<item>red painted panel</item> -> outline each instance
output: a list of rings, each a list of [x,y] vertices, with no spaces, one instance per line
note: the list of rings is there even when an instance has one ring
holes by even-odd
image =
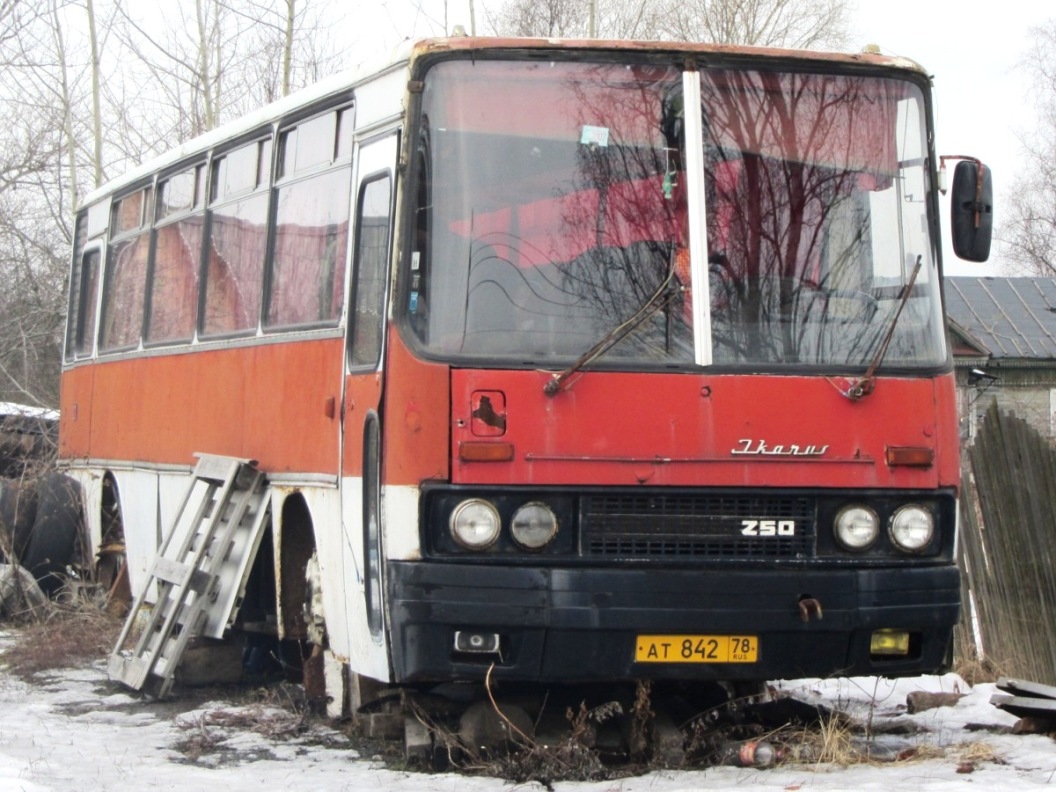
[[[89,364],[64,371],[61,377],[59,439],[59,457],[66,459],[85,458],[89,456],[91,431],[91,404],[94,367]]]
[[[259,460],[266,470],[276,471],[337,473],[339,457],[341,384],[343,365],[343,342],[340,338],[323,341],[255,346],[245,372],[243,447],[245,455]]]
[[[543,393],[549,375],[543,372],[458,370],[452,376],[452,478],[456,483],[613,484],[753,486],[917,487],[956,486],[958,479],[956,419],[952,374],[938,380],[880,378],[873,393],[857,402],[845,398],[825,377],[589,372],[552,398]],[[506,404],[506,433],[502,440],[515,445],[513,462],[461,462],[457,456],[458,443],[474,439],[470,430],[473,393],[484,390],[503,392]],[[937,462],[930,468],[889,468],[884,457],[887,445],[934,448]]]
[[[935,380],[936,408],[937,457],[936,462],[940,482],[959,484],[960,478],[960,451],[959,422],[955,379],[952,374]]]
[[[394,329],[389,331],[385,381],[385,423],[383,429],[384,456],[383,479],[388,484],[416,484],[424,480],[446,479],[449,475],[450,429],[451,408],[448,379],[450,370],[448,366],[429,363],[417,359],[408,351]],[[466,393],[466,428],[469,420],[469,389]]]
[[[364,423],[370,411],[378,409],[382,391],[382,375],[379,371],[365,374],[351,374],[346,379],[344,414],[345,421],[343,475],[361,477],[363,472]]]
[[[90,411],[92,432],[90,446],[83,454],[79,445],[76,454],[108,459],[193,464],[195,451],[257,459],[264,470],[327,473],[337,473],[343,339],[331,339],[271,344],[100,362],[94,368],[94,392],[80,407],[82,421],[86,409]],[[79,369],[65,373],[63,383],[84,392],[79,385]],[[70,455],[75,453],[71,440]]]

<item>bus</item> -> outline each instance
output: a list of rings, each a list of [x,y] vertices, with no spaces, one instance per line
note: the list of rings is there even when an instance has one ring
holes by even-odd
[[[80,488],[87,541],[138,597],[200,453],[253,461],[266,478],[268,515],[233,630],[270,637],[320,663],[334,710],[349,707],[349,679],[412,687],[482,679],[539,684],[742,682],[837,675],[918,675],[948,664],[961,601],[956,552],[959,463],[955,384],[943,313],[940,191],[946,170],[935,154],[929,74],[907,59],[696,44],[451,37],[404,44],[389,62],[338,76],[180,146],[90,194],[76,215],[61,395],[60,464]],[[950,202],[956,254],[980,262],[988,257],[992,207],[989,169],[958,157]]]

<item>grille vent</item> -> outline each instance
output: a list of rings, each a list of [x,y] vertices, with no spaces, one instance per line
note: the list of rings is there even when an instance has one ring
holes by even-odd
[[[812,497],[790,495],[682,494],[631,494],[589,495],[581,499],[584,554],[595,557],[653,558],[744,558],[748,559],[811,558],[815,555],[815,501]],[[773,521],[782,527],[781,533],[794,526],[793,535],[744,536],[745,520]]]

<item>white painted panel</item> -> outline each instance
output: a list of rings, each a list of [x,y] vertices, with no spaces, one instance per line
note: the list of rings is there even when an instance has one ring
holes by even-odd
[[[158,520],[158,476],[155,472],[141,471],[115,471],[125,533],[126,556],[133,596],[140,596],[152,562],[158,548],[159,527]],[[155,601],[155,592],[148,592],[146,599],[151,602]]]
[[[85,517],[90,545],[88,556],[94,559],[101,542],[101,518],[102,476],[100,472],[83,468],[76,468],[62,471],[77,481],[81,488],[83,512]]]
[[[363,481],[361,477],[342,478],[342,488],[341,559],[341,572],[346,608],[347,627],[346,632],[347,643],[342,646],[340,653],[346,657],[353,672],[384,681],[389,681],[389,666],[387,634],[379,641],[370,634],[365,605],[364,572],[365,567],[363,529]]]
[[[422,556],[419,542],[418,515],[420,489],[412,486],[390,486],[383,487],[382,508],[382,527],[383,525],[385,555],[388,560],[419,560]]]
[[[356,128],[361,129],[384,120],[402,112],[408,77],[408,71],[403,67],[390,73],[383,75],[357,86],[355,90],[356,101],[355,120]]]

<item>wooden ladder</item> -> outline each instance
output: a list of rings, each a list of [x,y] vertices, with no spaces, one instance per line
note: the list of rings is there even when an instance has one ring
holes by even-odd
[[[233,620],[245,591],[246,581],[269,515],[269,492],[263,473],[249,460],[200,453],[189,488],[155,558],[149,575],[132,607],[107,665],[110,677],[130,687],[161,698],[169,694],[179,662],[191,638],[201,636],[220,638]],[[156,602],[145,621],[139,615],[148,595],[157,588]],[[142,623],[142,629],[135,635],[135,628]]]

